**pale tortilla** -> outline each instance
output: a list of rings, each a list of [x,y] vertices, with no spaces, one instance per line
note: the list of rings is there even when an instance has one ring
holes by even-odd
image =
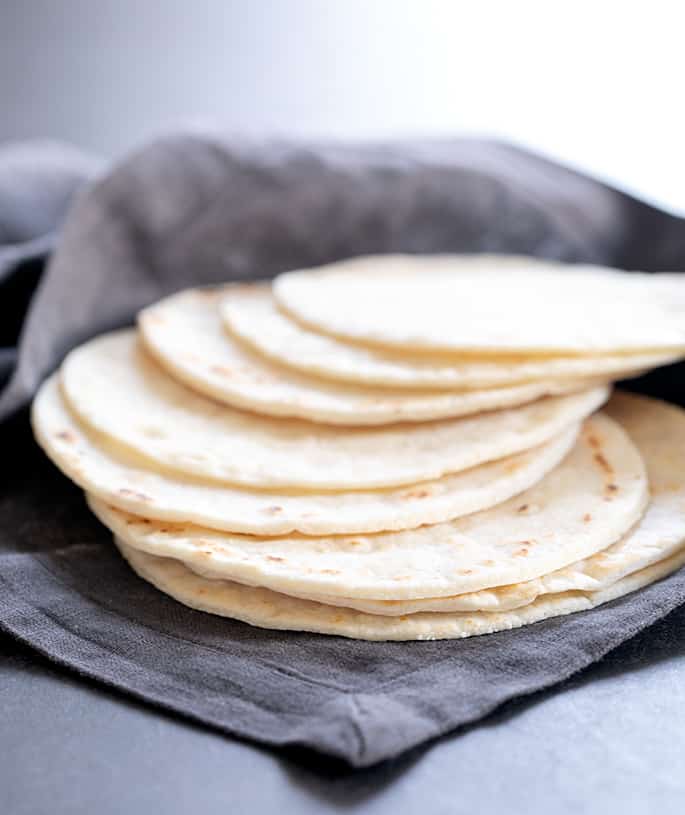
[[[289,272],[274,279],[273,292],[281,307],[302,323],[327,334],[375,346],[435,352],[573,354],[685,350],[685,326],[679,316],[660,302],[662,296],[651,275],[627,274],[599,267],[563,268],[560,264],[519,257],[450,255],[435,256],[381,255],[353,259],[312,270]]]
[[[537,482],[560,462],[573,445],[581,426],[575,425],[537,448],[432,481],[404,487],[365,491],[321,493],[251,490],[169,473],[156,472],[143,461],[101,435],[89,431],[75,420],[64,403],[56,377],[51,377],[41,388],[33,404],[32,422],[36,438],[53,462],[72,480],[107,503],[132,513],[165,521],[183,521],[216,529],[259,535],[281,535],[293,532],[314,535],[386,531],[414,528],[424,524],[436,523],[494,506],[523,491]]]
[[[595,592],[570,592],[542,596],[530,604],[521,608],[502,612],[446,613],[422,613],[399,617],[384,617],[294,598],[265,589],[251,587],[228,581],[206,579],[192,572],[180,561],[152,556],[117,541],[121,552],[138,575],[183,604],[198,610],[243,621],[257,627],[281,630],[305,631],[365,640],[390,641],[456,639],[514,629],[549,618],[591,609],[644,587],[674,572],[685,563],[685,549],[645,569],[618,580],[606,589]]]
[[[390,424],[402,421],[414,422],[461,416],[524,404],[544,396],[579,391],[598,384],[581,379],[531,382],[512,386],[465,392],[445,391],[413,391],[328,382],[273,363],[223,331],[217,305],[222,298],[230,302],[233,295],[231,286],[218,290],[196,289],[182,292],[159,302],[140,313],[138,320],[140,336],[146,348],[171,376],[202,394],[232,406],[266,415],[301,418],[309,421],[353,426]]]
[[[607,588],[615,581],[667,558],[679,551],[685,540],[685,471],[682,452],[685,448],[685,411],[661,401],[620,393],[614,396],[607,407],[607,413],[620,423],[638,447],[647,468],[651,497],[646,513],[639,523],[619,541],[601,552],[567,567],[528,582],[446,598],[434,598],[405,601],[382,601],[309,595],[303,597],[325,603],[341,605],[376,614],[400,615],[426,611],[440,611],[505,610],[519,607],[533,601],[540,595],[573,591],[599,591]]]
[[[647,479],[641,455],[619,425],[600,414],[588,420],[574,449],[557,468],[520,496],[488,510],[449,522],[407,531],[350,536],[310,537],[295,535],[269,538],[231,534],[185,524],[166,524],[124,513],[91,496],[88,503],[101,521],[128,544],[155,555],[179,558],[207,576],[264,586],[283,593],[396,600],[444,597],[532,580],[604,550],[627,532],[641,518],[648,501]]]
[[[554,381],[584,378],[624,378],[674,361],[682,356],[681,352],[611,354],[559,357],[508,356],[506,360],[409,352],[372,348],[339,340],[310,330],[288,317],[277,308],[269,286],[232,286],[230,297],[224,298],[219,307],[227,331],[254,350],[281,365],[320,377],[362,385],[412,389],[436,388],[466,390],[506,387],[532,381]]]
[[[550,397],[522,406],[468,417],[417,424],[401,424],[378,428],[355,428],[320,425],[293,419],[278,419],[240,411],[201,396],[173,380],[138,345],[133,330],[106,334],[69,353],[60,370],[60,381],[66,401],[81,422],[164,470],[255,488],[305,488],[315,490],[355,490],[411,484],[440,477],[533,448],[564,431],[595,410],[607,398],[608,388],[600,387],[574,394]]]

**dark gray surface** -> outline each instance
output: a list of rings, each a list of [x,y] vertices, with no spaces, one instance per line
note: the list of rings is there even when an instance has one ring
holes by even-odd
[[[2,815],[106,815],[163,813],[167,815],[290,812],[360,812],[366,815],[436,815],[462,813],[528,815],[638,815],[647,812],[682,813],[685,794],[685,636],[674,644],[671,631],[685,628],[685,610],[681,609],[561,688],[512,705],[474,727],[376,769],[348,773],[322,765],[315,757],[285,758],[180,721],[93,686],[48,666],[5,640],[0,640],[0,805]]]

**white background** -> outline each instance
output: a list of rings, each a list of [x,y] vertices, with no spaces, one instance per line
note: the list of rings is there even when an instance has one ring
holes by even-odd
[[[370,137],[480,133],[516,140],[613,182],[671,210],[685,212],[685,3],[679,0],[570,2],[422,0],[15,0],[0,0],[0,141],[28,137],[57,137],[110,156],[117,155],[156,133],[190,120],[215,121],[234,131],[271,135]]]

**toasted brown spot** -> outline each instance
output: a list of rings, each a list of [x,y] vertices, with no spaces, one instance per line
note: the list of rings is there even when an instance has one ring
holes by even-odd
[[[608,474],[613,474],[613,469],[605,457],[602,453],[595,453],[594,458],[595,461],[604,472]]]
[[[529,507],[529,505],[527,504],[523,504],[517,508],[517,512],[519,513],[523,513],[527,511]]]
[[[522,467],[522,462],[518,459],[513,459],[506,464],[504,468],[505,472],[510,474],[515,472]]]
[[[592,517],[590,513],[586,513],[583,517],[583,521],[586,523],[589,523],[592,519]]]
[[[73,443],[77,440],[75,436],[71,432],[67,431],[60,431],[55,434],[57,438],[61,439],[61,440],[69,443]]]
[[[321,574],[326,574],[335,575],[340,573],[340,571],[335,569],[323,569],[322,571],[321,569]]]
[[[273,562],[284,562],[284,558],[276,556],[272,556],[268,555],[266,559]]]
[[[193,296],[202,300],[215,300],[221,293],[221,286],[207,286],[209,287],[200,288],[193,290]]]
[[[596,450],[601,447],[601,442],[595,435],[591,434],[588,437],[588,442],[591,447]]]
[[[614,483],[607,483],[605,486],[604,500],[609,501],[613,499],[613,498],[619,490],[619,486]]]
[[[411,576],[407,575],[402,575],[398,576],[395,576],[393,579],[396,581],[402,581],[411,579]]]
[[[145,502],[153,502],[152,498],[140,492],[136,491],[126,488],[122,488],[118,490],[119,494],[125,497],[133,498]]]
[[[481,565],[489,567],[491,567],[495,565],[495,561],[491,559],[488,559],[481,562]]]
[[[268,514],[273,515],[277,514],[283,511],[283,507],[276,505],[270,505],[272,506],[265,507],[262,511]]]
[[[513,553],[513,557],[525,557],[529,554],[529,550],[526,547],[519,549]]]
[[[457,570],[457,574],[462,575],[468,575],[473,573],[473,569],[459,569],[461,570]]]
[[[415,489],[404,493],[403,498],[408,499],[414,499],[412,498],[421,499],[430,496],[430,491],[426,489]]]
[[[213,557],[213,553],[214,554],[211,550],[201,550],[199,554],[200,554],[207,557]]]

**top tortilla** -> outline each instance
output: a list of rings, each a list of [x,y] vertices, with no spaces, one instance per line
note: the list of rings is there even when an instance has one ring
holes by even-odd
[[[651,275],[623,273],[599,267],[568,267],[535,259],[488,256],[417,256],[387,255],[357,258],[317,269],[290,272],[275,278],[273,292],[280,306],[297,320],[324,333],[375,346],[423,351],[483,353],[497,355],[516,353],[547,354],[582,354],[685,349],[685,327],[680,319],[659,301],[663,299],[658,286],[651,286]]]

